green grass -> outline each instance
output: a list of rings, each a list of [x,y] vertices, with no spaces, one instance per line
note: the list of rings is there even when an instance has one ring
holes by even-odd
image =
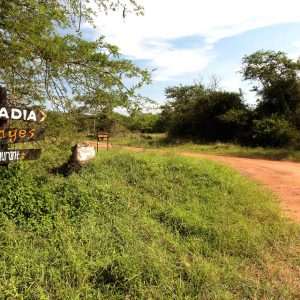
[[[189,142],[175,147],[175,149],[199,153],[203,153],[221,155],[242,157],[251,158],[259,158],[271,160],[279,160],[300,161],[300,152],[292,149],[284,149],[268,148],[256,147],[254,148],[241,146],[239,145],[227,143],[198,144],[193,143]]]
[[[0,299],[296,299],[300,298],[299,277],[299,227],[283,218],[274,197],[256,184],[231,169],[210,161],[179,157],[172,154],[161,155],[150,153],[129,153],[116,151],[100,151],[98,158],[79,172],[65,177],[48,172],[52,167],[59,164],[59,153],[50,161],[51,152],[45,152],[41,161],[12,166],[8,172],[2,171],[2,192],[0,196]]]
[[[217,143],[204,144],[200,142],[194,142],[187,139],[184,140],[180,139],[169,141],[165,134],[149,134],[131,133],[123,137],[116,137],[111,139],[112,144],[118,146],[116,145],[134,146],[148,148],[157,148],[178,151],[187,151],[201,153],[221,155],[242,157],[267,159],[272,160],[281,160],[296,161],[300,162],[300,150],[295,150],[291,148],[274,148],[252,147],[241,146],[237,144],[216,142]]]

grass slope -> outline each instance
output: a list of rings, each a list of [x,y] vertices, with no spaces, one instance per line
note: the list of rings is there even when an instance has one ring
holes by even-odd
[[[206,160],[197,160],[169,155],[140,154],[113,151],[101,152],[98,158],[79,172],[66,177],[48,173],[42,164],[50,161],[45,158],[40,164],[13,165],[8,171],[2,170],[1,176],[2,188],[0,199],[0,299],[296,299],[300,297],[299,276],[299,227],[283,219],[270,194],[231,169]]]

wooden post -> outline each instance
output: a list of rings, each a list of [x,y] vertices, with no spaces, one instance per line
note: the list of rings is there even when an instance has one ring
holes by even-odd
[[[94,121],[93,119],[94,123],[93,121],[94,125],[93,123],[94,127],[94,134],[97,138],[96,124],[96,116],[93,117]]]
[[[99,147],[99,142],[98,133],[96,133],[97,149],[97,153],[98,153]]]
[[[1,86],[0,84],[0,106],[4,106],[6,105],[7,95],[7,91],[5,86]],[[3,119],[0,119],[0,128],[6,128],[8,123],[7,120]],[[0,143],[0,151],[6,150],[8,149],[8,145],[1,145]],[[8,164],[2,164],[6,167],[8,167]]]

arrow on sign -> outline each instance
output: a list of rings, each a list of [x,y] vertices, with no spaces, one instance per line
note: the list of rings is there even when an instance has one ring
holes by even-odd
[[[46,118],[46,113],[41,110],[37,110],[38,114],[39,114],[40,118],[38,122],[44,122]]]
[[[11,120],[19,120],[26,121],[39,122],[37,123],[43,122],[46,118],[46,113],[42,111],[38,109],[38,110],[23,108],[7,107],[4,106],[0,107],[0,119]]]

